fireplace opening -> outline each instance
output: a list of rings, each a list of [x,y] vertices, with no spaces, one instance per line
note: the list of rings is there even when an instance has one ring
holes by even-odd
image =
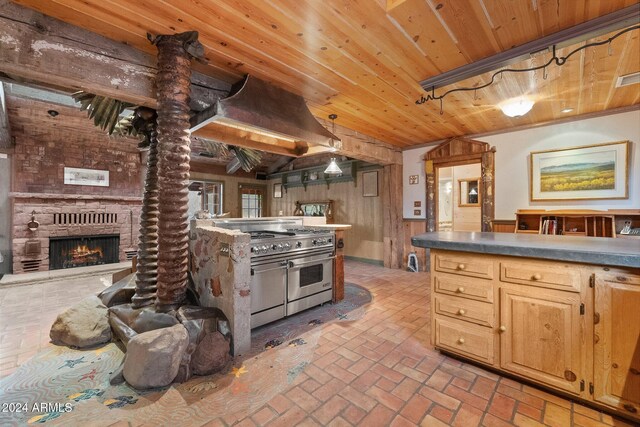
[[[49,257],[49,270],[114,263],[119,262],[119,235],[101,235],[99,236],[85,236],[54,238],[50,238]]]

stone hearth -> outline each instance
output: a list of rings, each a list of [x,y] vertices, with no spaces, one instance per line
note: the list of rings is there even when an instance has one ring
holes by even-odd
[[[49,256],[50,238],[86,236],[100,236],[115,235],[119,236],[118,261],[130,260],[137,252],[138,224],[141,206],[141,197],[96,196],[34,193],[11,193],[13,217],[12,226],[13,272],[18,273],[49,270]],[[39,225],[35,231],[31,231],[27,225],[31,221],[34,210],[34,216]]]

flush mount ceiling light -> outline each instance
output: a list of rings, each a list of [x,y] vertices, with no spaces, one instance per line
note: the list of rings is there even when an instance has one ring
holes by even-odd
[[[569,113],[573,111],[575,109],[571,108],[565,108],[560,111],[563,113]]]
[[[331,158],[330,163],[324,171],[325,174],[333,175],[342,174],[342,171],[337,164],[335,158]],[[335,114],[331,114],[328,116],[332,121],[332,133],[335,134],[335,120],[338,116]],[[335,142],[332,137],[331,142],[332,151],[336,151]]]
[[[499,106],[504,114],[510,117],[519,117],[524,115],[528,113],[532,108],[534,104],[534,101],[528,98],[522,97],[521,98],[517,98],[506,101]]]

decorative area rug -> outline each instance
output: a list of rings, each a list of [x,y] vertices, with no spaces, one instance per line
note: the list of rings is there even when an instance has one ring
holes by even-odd
[[[365,313],[365,307],[371,300],[370,292],[356,285],[345,284],[345,300],[335,304],[325,304],[252,331],[252,348],[248,354],[237,356],[222,373],[204,377],[194,377],[188,382],[159,389],[138,391],[125,384],[111,386],[108,379],[122,362],[124,355],[114,342],[93,350],[76,350],[52,345],[19,367],[16,372],[0,381],[0,425],[21,425],[30,424],[107,426],[118,420],[156,425],[199,425],[230,413],[254,411],[289,386],[310,362],[325,324],[361,319]]]

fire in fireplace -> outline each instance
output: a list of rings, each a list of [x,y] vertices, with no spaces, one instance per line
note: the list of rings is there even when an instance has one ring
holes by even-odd
[[[119,261],[119,235],[101,235],[99,236],[87,236],[55,238],[50,238],[49,257],[49,270],[60,269],[111,263],[115,263]]]

